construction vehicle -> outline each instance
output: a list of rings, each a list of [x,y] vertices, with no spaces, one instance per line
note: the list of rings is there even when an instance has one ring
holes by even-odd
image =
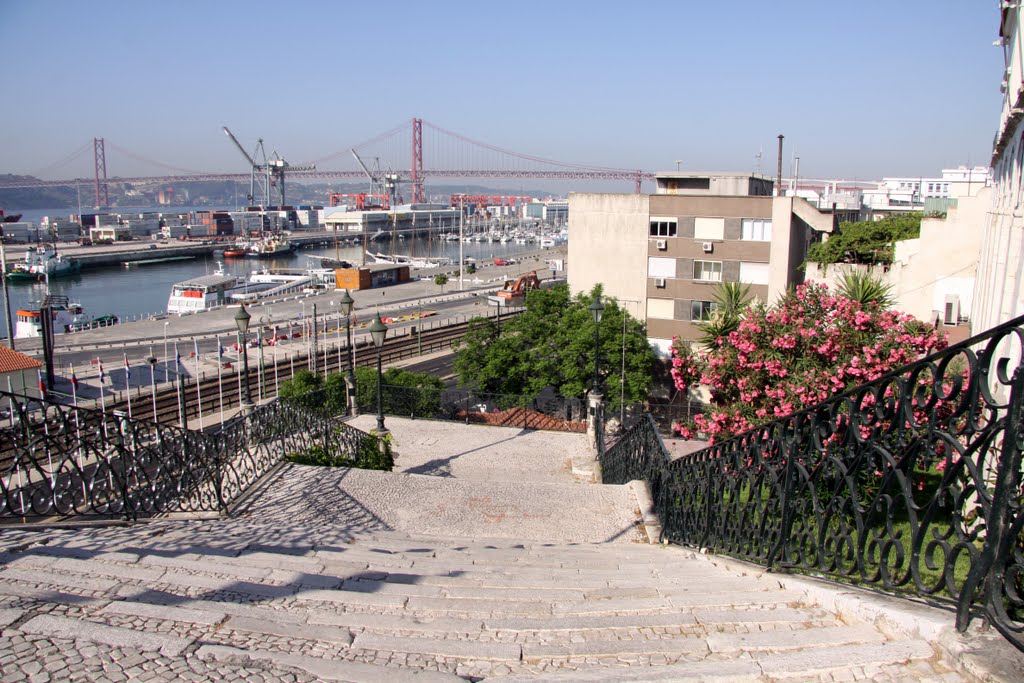
[[[489,305],[504,307],[523,305],[527,293],[534,289],[539,289],[541,285],[536,272],[532,271],[514,280],[507,280],[502,289],[492,296],[488,297]]]

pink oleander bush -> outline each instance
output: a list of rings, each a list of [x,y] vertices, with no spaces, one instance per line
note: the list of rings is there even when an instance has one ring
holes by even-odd
[[[861,303],[829,291],[826,285],[807,283],[792,291],[774,305],[757,304],[749,308],[736,330],[718,339],[706,351],[694,351],[676,339],[673,344],[672,374],[677,390],[700,384],[710,389],[711,406],[690,423],[673,425],[676,433],[683,438],[706,436],[712,444],[767,422],[790,415],[856,385],[867,383],[902,365],[947,346],[945,335],[903,313]]]

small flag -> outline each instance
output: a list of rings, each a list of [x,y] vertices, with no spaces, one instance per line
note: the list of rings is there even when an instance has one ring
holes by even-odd
[[[222,356],[225,354],[225,348],[222,344],[220,340],[219,335],[217,339],[218,341],[218,345],[219,355]]]
[[[181,365],[181,356],[180,352],[177,347],[177,345],[175,345],[176,357],[176,365],[179,366]]]
[[[99,361],[99,378],[101,385],[105,380],[105,374],[103,366],[102,361]]]
[[[37,369],[38,385],[41,398],[45,399],[47,397],[46,388],[45,384],[42,377],[41,371]]]
[[[70,381],[74,390],[77,390],[79,386],[79,382],[74,369],[73,365],[71,365],[71,370]]]
[[[124,362],[126,374],[126,384],[130,383],[131,375],[131,369],[127,357],[126,352],[124,355]]]

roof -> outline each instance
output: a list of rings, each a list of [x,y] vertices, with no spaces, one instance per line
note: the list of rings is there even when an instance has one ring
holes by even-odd
[[[228,275],[206,275],[175,283],[175,286],[186,287],[204,287],[208,288],[226,284],[233,284],[237,281],[236,277]]]
[[[43,363],[33,358],[4,346],[0,346],[0,373],[6,373],[32,369],[36,369],[43,366]]]

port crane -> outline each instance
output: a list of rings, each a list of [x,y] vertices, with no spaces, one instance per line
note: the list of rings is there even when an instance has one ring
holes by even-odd
[[[402,199],[397,190],[398,183],[406,182],[399,174],[389,171],[381,173],[379,169],[379,159],[375,165],[375,172],[371,172],[353,147],[350,151],[360,167],[370,180],[371,184],[370,195],[383,195],[387,197],[389,206],[394,206]]]
[[[264,207],[271,205],[271,193],[274,186],[278,188],[280,196],[279,206],[286,206],[285,181],[286,171],[308,171],[315,170],[315,165],[292,166],[275,151],[268,159],[266,155],[262,138],[258,139],[256,147],[251,155],[244,148],[228,127],[223,125],[222,129],[249,164],[251,177],[248,198],[248,205],[253,205],[257,198],[261,199]],[[260,162],[255,160],[261,158]]]

